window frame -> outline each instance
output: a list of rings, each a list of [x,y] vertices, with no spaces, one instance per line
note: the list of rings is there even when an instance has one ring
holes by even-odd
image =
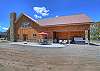
[[[29,22],[22,22],[20,26],[22,28],[31,28],[31,26]]]

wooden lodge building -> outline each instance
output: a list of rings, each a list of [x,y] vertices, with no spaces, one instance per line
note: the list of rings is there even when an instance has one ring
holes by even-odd
[[[88,16],[84,14],[80,14],[69,16],[64,16],[52,18],[39,20],[35,20],[29,16],[23,13],[20,14],[18,18],[16,15],[16,13],[11,13],[10,16],[10,23],[9,36],[9,40],[12,41],[31,41],[38,42],[39,39],[43,38],[43,36],[38,34],[41,32],[44,32],[48,34],[47,39],[50,39],[55,40],[53,39],[60,40],[65,40],[63,39],[69,40],[73,40],[74,37],[80,37],[84,39],[85,40],[89,40],[89,37],[90,25],[92,22],[92,21]]]

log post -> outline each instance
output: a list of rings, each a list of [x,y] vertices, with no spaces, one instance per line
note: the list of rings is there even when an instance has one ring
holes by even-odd
[[[85,43],[89,44],[89,39],[90,33],[89,35],[89,30],[85,30]]]

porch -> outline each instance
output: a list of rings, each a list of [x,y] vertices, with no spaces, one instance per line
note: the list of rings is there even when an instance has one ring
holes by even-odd
[[[88,43],[89,43],[89,31],[87,30],[79,30],[75,31],[76,30],[72,31],[54,31],[53,34],[53,43],[61,43],[66,44],[64,43],[68,44],[72,43],[71,44],[75,43],[73,44],[83,43],[81,44],[85,43],[83,44]]]

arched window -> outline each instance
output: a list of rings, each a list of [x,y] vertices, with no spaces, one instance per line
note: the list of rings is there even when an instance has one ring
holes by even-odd
[[[19,26],[22,28],[31,28],[31,27],[30,23],[26,22],[24,22]]]

